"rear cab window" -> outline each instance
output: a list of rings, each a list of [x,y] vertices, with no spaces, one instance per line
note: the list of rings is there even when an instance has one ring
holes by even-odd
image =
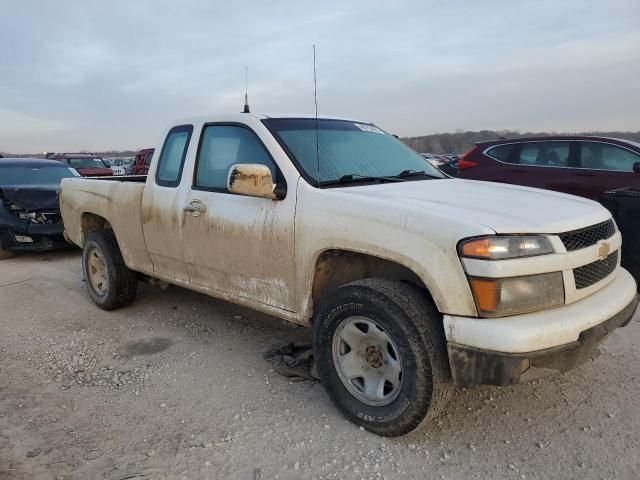
[[[179,185],[181,178],[185,159],[193,129],[193,125],[181,125],[171,129],[167,135],[158,162],[158,166],[156,172],[156,184],[161,186],[174,187]]]

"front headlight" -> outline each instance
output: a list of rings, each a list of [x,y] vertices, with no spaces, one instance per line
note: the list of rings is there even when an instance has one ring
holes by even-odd
[[[460,256],[466,258],[472,258],[490,260],[499,260],[533,256],[554,253],[553,248],[545,236],[488,236],[465,240],[460,243],[458,248]]]
[[[555,307],[564,304],[564,286],[563,277],[561,272],[548,273],[518,277],[498,278],[488,278],[468,277],[479,315],[483,317],[493,317],[513,315]]]

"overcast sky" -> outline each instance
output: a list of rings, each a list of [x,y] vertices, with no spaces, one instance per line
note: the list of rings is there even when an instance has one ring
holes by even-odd
[[[513,129],[537,131],[640,130],[640,0],[436,1],[322,1],[106,0],[5,0],[0,3],[0,150],[18,153],[50,151],[133,149],[156,145],[162,130],[173,121],[193,115],[240,111],[243,103],[245,65],[249,66],[249,94],[252,111],[313,113],[312,43],[318,48],[318,97],[320,113],[370,120],[402,136],[458,130]]]

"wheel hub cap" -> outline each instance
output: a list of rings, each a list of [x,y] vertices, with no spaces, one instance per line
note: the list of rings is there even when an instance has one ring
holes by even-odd
[[[377,347],[372,345],[366,348],[365,353],[365,357],[367,362],[370,366],[374,368],[378,368],[382,366],[382,354]]]
[[[106,264],[102,252],[95,247],[88,252],[88,276],[92,287],[99,295],[103,295],[107,292],[109,283],[108,280],[108,273]]]
[[[332,346],[333,361],[338,374],[344,386],[351,394],[364,403],[373,406],[381,406],[388,405],[397,397],[402,385],[402,363],[399,351],[390,335],[373,319],[361,316],[353,316],[345,319],[339,324],[334,335]]]

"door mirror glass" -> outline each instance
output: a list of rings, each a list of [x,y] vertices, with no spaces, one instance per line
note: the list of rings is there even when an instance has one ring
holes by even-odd
[[[636,173],[640,173],[640,162],[635,162],[633,165],[633,171]]]
[[[273,199],[277,198],[274,192],[275,187],[270,168],[261,164],[235,164],[230,169],[227,182],[227,188],[229,192],[236,194],[247,196]]]

